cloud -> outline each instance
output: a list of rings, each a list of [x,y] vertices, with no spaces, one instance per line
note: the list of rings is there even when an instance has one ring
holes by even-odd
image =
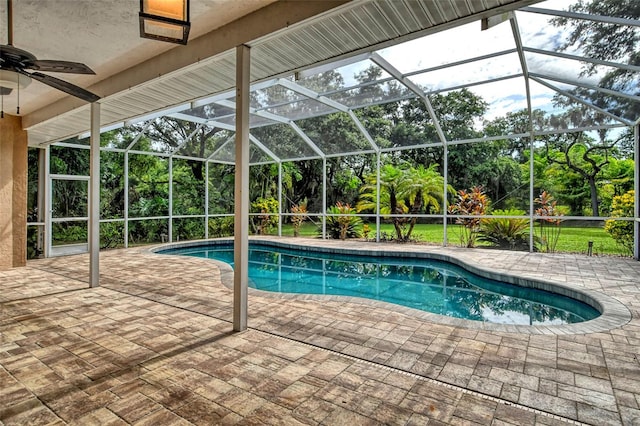
[[[517,49],[514,32],[509,22],[505,22],[485,31],[481,31],[480,21],[471,23],[383,49],[377,52],[396,68],[413,82],[429,91],[445,92],[459,86],[472,84],[492,79],[525,74],[522,67],[520,55],[516,52],[466,63],[471,58]],[[595,75],[589,76],[581,75],[585,62],[532,52],[523,52],[528,72],[548,77],[547,82],[563,90],[571,90],[576,86],[552,80],[575,81],[596,85],[610,68],[599,66]],[[537,13],[515,12],[519,34],[524,46],[529,48],[556,51],[569,40],[570,29],[551,24],[552,16]],[[519,77],[492,83],[469,86],[470,90],[483,98],[490,105],[484,119],[492,120],[507,113],[527,108],[525,78]],[[558,112],[552,101],[556,91],[530,80],[532,107],[551,112]],[[341,73],[347,86],[359,84],[354,76],[372,65],[372,61],[363,61],[336,70]],[[533,7],[560,10],[566,10],[575,0],[553,0],[537,4]],[[581,47],[573,46],[565,51],[578,56],[583,53]],[[455,66],[443,67],[457,62]],[[381,78],[389,77],[385,72]]]

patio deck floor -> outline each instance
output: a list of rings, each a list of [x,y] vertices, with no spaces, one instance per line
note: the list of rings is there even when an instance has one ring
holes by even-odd
[[[472,326],[465,322],[446,322],[402,308],[350,299],[273,297],[253,291],[249,293],[249,331],[232,333],[232,291],[222,283],[233,281],[229,269],[203,259],[153,254],[146,247],[101,252],[101,288],[88,288],[88,255],[30,261],[27,267],[0,272],[0,424],[281,424],[408,424],[553,425],[557,424],[640,425],[640,263],[629,259],[471,249],[297,239],[281,239],[297,243],[386,250],[425,251],[455,257],[488,270],[561,283],[571,287],[603,293],[621,302],[631,312],[631,321],[609,330],[591,332],[588,327],[577,333],[547,332],[541,329],[528,333],[518,329]]]

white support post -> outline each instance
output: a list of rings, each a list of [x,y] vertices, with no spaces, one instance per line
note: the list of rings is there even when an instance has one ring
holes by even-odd
[[[381,193],[380,195],[381,185],[380,181],[381,177],[381,154],[378,150],[376,158],[376,242],[380,242],[380,233],[381,235],[380,228],[381,224],[380,213],[380,207],[381,209],[380,203]],[[392,214],[395,212],[391,212]]]
[[[208,225],[209,219],[209,161],[205,159],[205,183],[204,181],[205,189],[205,204],[204,208],[205,212],[205,239],[209,239],[209,229]]]
[[[96,102],[91,104],[91,124],[90,147],[90,169],[89,202],[89,231],[90,276],[89,283],[90,287],[99,287],[99,260],[100,238],[100,104]]]
[[[127,151],[125,152],[123,169],[124,171],[124,233],[124,247],[128,249],[129,223],[129,152]]]
[[[633,255],[635,260],[640,260],[640,125],[636,125],[634,128],[634,161],[635,165],[634,172],[634,190],[635,194],[634,201],[634,251]]]
[[[45,208],[44,221],[45,225],[44,234],[45,238],[44,251],[44,257],[47,258],[50,256],[52,244],[52,184],[50,174],[50,146],[48,145],[45,149],[44,176],[45,176],[44,189],[44,204]]]
[[[167,234],[168,232],[167,239],[169,243],[173,242],[173,157],[169,157],[169,168],[168,172],[169,176],[168,199],[168,223]]]
[[[248,261],[249,249],[248,244],[249,222],[249,111],[250,73],[250,48],[244,44],[236,48],[236,126],[235,171],[234,257],[234,291],[233,314],[233,331],[243,331],[247,329],[248,304]]]
[[[37,215],[37,221],[40,223],[45,223],[46,201],[46,185],[47,173],[45,169],[48,163],[47,160],[47,150],[43,148],[38,148],[38,184]],[[45,227],[42,225],[38,225],[37,230],[37,248],[41,255],[46,255],[45,248]]]
[[[326,231],[326,225],[327,203],[327,172],[326,167],[327,169],[327,164],[326,157],[323,157],[323,178],[322,201],[322,238],[325,239],[327,238]]]
[[[278,236],[281,237],[282,235],[282,211],[283,213],[282,206],[282,163],[278,161]]]
[[[448,155],[449,155],[447,142],[443,142],[443,247],[448,247],[448,185],[449,178],[448,171]]]
[[[527,102],[527,107],[529,114],[529,127],[528,131],[530,139],[529,174],[530,181],[529,188],[529,252],[533,253],[535,248],[534,239],[534,166],[535,132],[533,120],[533,109],[530,82],[531,75],[529,71],[519,28],[517,21],[516,15],[512,14],[509,19],[517,49],[523,73],[524,79]]]
[[[533,254],[535,247],[535,241],[534,237],[535,227],[534,214],[535,210],[534,201],[535,203],[534,188],[534,175],[535,145],[535,137],[532,120],[532,115],[531,111],[529,115],[530,125],[530,144],[529,167],[529,178],[530,182],[529,187],[529,252]]]

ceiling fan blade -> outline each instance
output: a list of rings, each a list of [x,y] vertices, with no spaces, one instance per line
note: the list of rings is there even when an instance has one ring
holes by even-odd
[[[39,73],[40,72],[28,73],[22,71],[22,73],[29,76],[34,79],[39,81],[52,87],[91,103],[99,100],[100,97],[86,90],[68,82],[56,78],[51,76]]]
[[[0,96],[3,96],[8,95],[12,92],[12,88],[0,87]]]
[[[25,68],[31,69],[39,71],[64,73],[85,74],[96,74],[93,70],[83,63],[65,61],[51,60],[33,60],[26,64]]]

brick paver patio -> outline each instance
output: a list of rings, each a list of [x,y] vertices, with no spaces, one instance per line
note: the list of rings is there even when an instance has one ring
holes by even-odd
[[[153,254],[143,247],[101,253],[101,288],[88,289],[88,255],[30,261],[27,267],[0,272],[0,424],[7,424],[269,424],[443,424],[550,425],[557,424],[640,425],[640,263],[629,259],[575,255],[552,255],[423,246],[289,239],[294,242],[387,250],[420,250],[453,257],[488,270],[551,281],[604,294],[622,303],[632,315],[630,320],[609,330],[589,331],[588,326],[578,333],[471,325],[466,322],[445,320],[385,304],[337,298],[275,296],[250,291],[248,332],[231,333],[231,269],[203,259]]]

